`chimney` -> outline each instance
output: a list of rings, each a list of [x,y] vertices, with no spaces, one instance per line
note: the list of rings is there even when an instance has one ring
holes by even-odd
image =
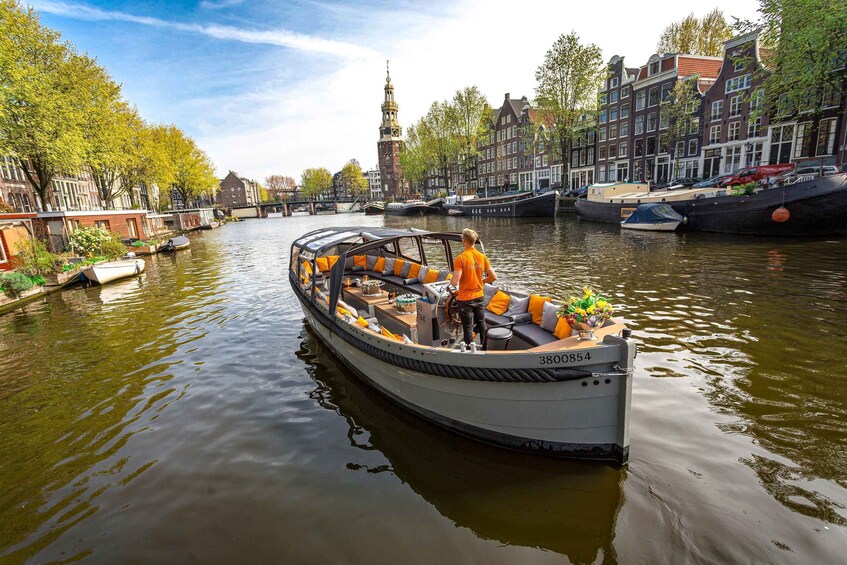
[[[505,99],[508,100],[510,99],[510,93],[507,92],[505,95]]]

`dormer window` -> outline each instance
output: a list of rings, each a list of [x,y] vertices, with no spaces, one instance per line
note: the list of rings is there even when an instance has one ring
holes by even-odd
[[[660,65],[659,61],[654,61],[656,62],[652,62],[649,64],[648,73],[649,75],[653,75],[658,73],[659,71]]]
[[[619,83],[619,79],[616,77],[615,77],[610,80],[610,88],[615,88],[617,87]]]

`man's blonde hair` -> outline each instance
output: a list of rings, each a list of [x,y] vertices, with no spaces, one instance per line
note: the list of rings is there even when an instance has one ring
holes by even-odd
[[[462,232],[462,241],[471,245],[475,244],[478,238],[478,234],[473,230],[469,228],[465,228]]]

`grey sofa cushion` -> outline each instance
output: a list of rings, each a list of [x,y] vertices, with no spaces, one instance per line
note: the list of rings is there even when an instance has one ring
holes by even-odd
[[[351,256],[348,256],[345,260],[345,270],[352,270],[354,265],[354,258],[351,254]]]
[[[367,255],[366,264],[368,272],[369,271],[373,271],[377,260],[377,257],[373,255]]]
[[[452,271],[448,269],[446,269],[438,272],[438,276],[437,281],[445,281]]]
[[[486,283],[484,285],[484,304],[487,306],[490,301],[500,288],[490,284]]]
[[[526,324],[532,322],[532,313],[526,312],[519,314],[509,314],[508,311],[505,315],[517,324]]]
[[[558,317],[556,314],[558,307],[553,303],[548,301],[544,303],[542,313],[542,320],[540,327],[551,333],[555,331],[555,328],[558,322]]]
[[[511,298],[509,308],[506,313],[506,315],[513,316],[521,314],[527,313],[528,309],[529,297],[517,297],[513,295]]]
[[[365,268],[360,265],[356,266],[353,266],[352,269],[353,272],[363,271],[364,269]]]
[[[513,334],[534,347],[557,341],[553,334],[543,329],[539,326],[535,324],[530,323],[528,324],[515,325],[513,328]]]
[[[510,323],[512,320],[506,316],[494,314],[494,313],[485,309],[485,318],[486,324],[491,325],[500,325]]]
[[[394,258],[386,258],[385,260],[385,264],[383,272],[384,275],[393,275],[395,260]]]
[[[403,265],[401,271],[400,275],[403,279],[408,278],[409,273],[413,263],[414,262],[406,260]]]

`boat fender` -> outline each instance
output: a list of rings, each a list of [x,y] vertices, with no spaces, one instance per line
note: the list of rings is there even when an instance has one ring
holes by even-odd
[[[790,219],[790,213],[788,209],[783,206],[778,207],[772,214],[772,220],[778,223],[784,223]]]

